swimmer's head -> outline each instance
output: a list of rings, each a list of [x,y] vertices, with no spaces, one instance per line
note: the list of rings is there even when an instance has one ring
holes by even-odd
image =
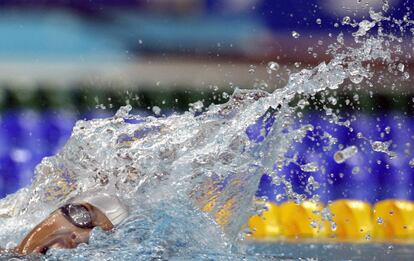
[[[81,243],[87,243],[89,239],[90,233],[94,227],[99,227],[106,231],[110,230],[115,226],[119,225],[128,215],[128,208],[121,202],[117,196],[104,192],[95,191],[82,194],[68,201],[68,203],[62,206],[52,213],[43,221],[34,228],[24,239],[15,250],[21,254],[38,253],[44,253],[51,248],[74,248]]]
[[[109,220],[113,226],[117,226],[124,220],[128,217],[128,209],[125,204],[122,203],[117,196],[106,193],[96,193],[88,192],[78,196],[71,201],[71,203],[79,204],[86,203],[91,205],[96,208],[104,214]]]

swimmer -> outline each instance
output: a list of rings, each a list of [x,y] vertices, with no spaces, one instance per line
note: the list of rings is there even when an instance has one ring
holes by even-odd
[[[44,220],[34,228],[30,232],[21,242],[18,246],[11,250],[5,250],[0,248],[0,252],[2,251],[13,252],[24,255],[33,253],[44,254],[51,248],[76,248],[79,244],[88,242],[91,232],[94,227],[99,227],[108,232],[121,223],[128,215],[127,207],[115,196],[104,193],[95,193],[93,196],[91,193],[79,196],[69,201],[69,203],[62,206],[53,212]]]

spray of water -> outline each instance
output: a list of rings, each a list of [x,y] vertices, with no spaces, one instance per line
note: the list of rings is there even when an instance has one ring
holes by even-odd
[[[7,246],[14,246],[32,226],[69,198],[83,191],[94,189],[110,190],[120,196],[131,208],[131,215],[114,233],[107,233],[95,228],[89,245],[83,245],[74,250],[51,250],[46,258],[50,260],[116,260],[202,258],[225,259],[242,258],[243,250],[239,243],[243,238],[243,227],[248,217],[257,209],[252,205],[261,175],[266,173],[273,177],[274,181],[285,185],[285,196],[300,202],[307,196],[294,192],[290,183],[278,174],[282,167],[297,160],[293,157],[288,157],[287,153],[295,142],[299,142],[314,126],[308,124],[297,127],[293,124],[300,110],[306,106],[306,99],[324,91],[337,89],[350,82],[357,88],[364,81],[369,83],[374,77],[374,65],[388,66],[391,71],[405,72],[403,67],[393,65],[401,53],[401,38],[383,33],[381,23],[391,20],[371,10],[371,19],[348,24],[356,28],[353,46],[347,47],[341,34],[338,41],[330,46],[327,52],[333,56],[331,60],[290,75],[287,85],[271,93],[259,90],[244,90],[236,89],[228,102],[221,105],[212,105],[199,116],[195,110],[162,118],[144,117],[130,114],[131,106],[122,107],[113,117],[88,121],[78,121],[68,142],[60,152],[51,157],[44,158],[36,169],[36,176],[31,185],[0,201],[0,224],[2,228],[0,242]],[[336,124],[349,127],[349,120],[344,121],[327,108],[326,115]],[[372,140],[372,148],[389,154],[388,147]],[[299,166],[305,171],[316,171],[319,167],[313,163]],[[315,181],[309,178],[309,190],[318,189]],[[347,156],[341,155],[351,149],[346,148],[338,158],[341,162],[347,160]],[[272,63],[268,66],[270,71],[277,70],[279,66]],[[324,137],[331,140],[333,145],[336,141],[327,132]],[[368,34],[374,28],[378,28],[378,34]],[[405,21],[407,25],[413,22]]]

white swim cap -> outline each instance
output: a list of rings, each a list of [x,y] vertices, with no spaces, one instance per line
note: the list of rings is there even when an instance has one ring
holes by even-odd
[[[111,195],[104,192],[95,191],[79,195],[69,202],[74,203],[88,203],[93,206],[100,210],[111,222],[115,227],[128,217],[128,209],[126,205],[122,203],[116,195]]]

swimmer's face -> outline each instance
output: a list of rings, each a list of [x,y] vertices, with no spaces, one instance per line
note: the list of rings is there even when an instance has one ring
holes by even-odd
[[[87,243],[92,229],[78,226],[73,222],[63,213],[61,209],[55,211],[47,218],[39,224],[29,233],[15,250],[19,253],[23,254],[38,253],[42,254],[46,253],[49,248],[75,248],[81,243]],[[86,208],[90,215],[92,223],[92,227],[98,226],[107,231],[112,229],[113,225],[103,213],[91,205],[85,203],[81,205]]]

